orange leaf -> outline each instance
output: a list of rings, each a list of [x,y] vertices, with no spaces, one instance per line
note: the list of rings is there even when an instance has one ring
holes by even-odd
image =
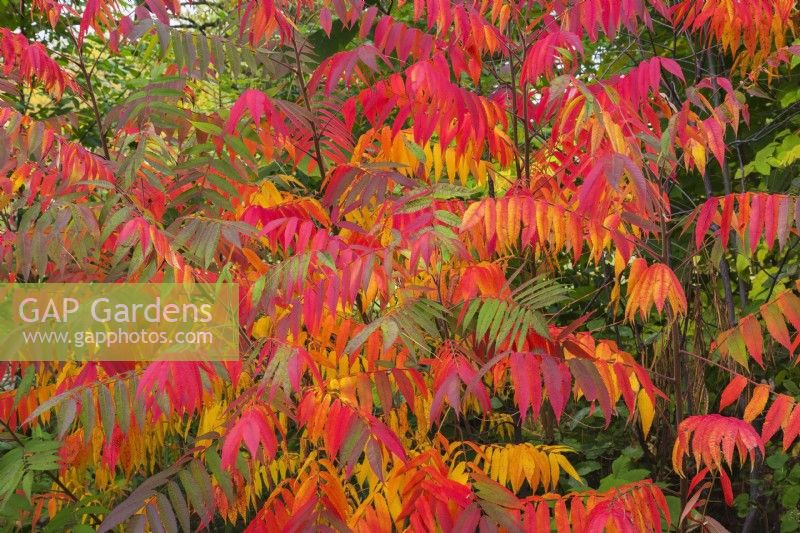
[[[791,342],[786,324],[781,313],[773,301],[761,306],[760,311],[769,332],[773,338],[791,352]]]
[[[752,421],[763,412],[769,397],[770,389],[768,385],[761,384],[757,386],[750,401],[746,407],[744,412],[743,419],[748,423]]]
[[[761,327],[754,315],[751,314],[744,317],[740,320],[739,327],[747,347],[748,352],[763,369],[763,343]]]

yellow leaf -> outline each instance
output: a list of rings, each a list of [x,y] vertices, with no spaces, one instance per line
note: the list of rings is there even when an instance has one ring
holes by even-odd
[[[469,161],[468,154],[462,154],[457,163],[457,168],[459,180],[462,185],[466,186],[468,177],[470,172],[470,166]]]
[[[205,407],[202,413],[196,435],[204,435],[213,432],[220,432],[224,427],[226,419],[225,406],[222,402],[215,402]],[[197,442],[210,444],[210,441],[200,440]]]
[[[540,476],[539,482],[540,482],[545,490],[549,490],[551,482],[550,476],[549,463],[546,454],[534,449],[534,459],[537,465],[536,473]],[[535,485],[531,484],[531,485],[535,490]]]
[[[252,336],[256,339],[267,337],[269,335],[271,327],[271,321],[269,317],[263,316],[256,321],[253,325],[252,330]]]
[[[449,182],[453,183],[456,177],[457,171],[457,167],[456,154],[454,148],[447,148],[445,152],[445,161]]]
[[[698,170],[701,174],[705,174],[706,160],[706,152],[704,147],[695,141],[690,141],[690,145],[689,147],[692,158]]]
[[[640,389],[637,396],[637,409],[639,413],[641,426],[645,437],[648,435],[651,428],[654,417],[655,411],[653,403],[650,397],[644,389]]]
[[[603,124],[605,127],[607,135],[612,145],[614,151],[621,154],[626,154],[628,150],[627,144],[621,127],[615,122],[613,120],[610,114],[604,112],[602,113],[603,119]]]
[[[511,450],[511,467],[509,470],[509,482],[514,493],[518,493],[524,479],[523,475],[524,471],[521,465],[525,460],[526,456],[522,452],[519,447],[516,447]]]
[[[443,166],[442,149],[440,145],[435,145],[433,148],[432,158],[433,160],[433,174],[434,178],[438,180],[441,177],[442,173]]]
[[[495,459],[498,463],[497,481],[501,484],[505,486],[507,478],[509,469],[509,455],[510,450],[506,448],[495,454]]]
[[[583,482],[580,476],[573,466],[565,456],[559,453],[560,454],[555,454],[557,459],[558,463],[561,467],[567,474],[578,482]]]
[[[558,481],[560,472],[559,468],[559,464],[558,457],[561,455],[552,453],[548,455],[548,460],[550,464],[550,474],[551,484],[554,488]]]
[[[283,198],[281,194],[273,183],[269,181],[265,181],[262,185],[260,191],[252,195],[251,200],[251,204],[263,207],[269,207],[281,204],[283,202]]]

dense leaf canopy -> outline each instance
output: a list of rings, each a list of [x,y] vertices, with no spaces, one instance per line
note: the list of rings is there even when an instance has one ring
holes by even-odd
[[[0,0],[0,272],[5,282],[127,282],[236,283],[239,288],[240,353],[238,361],[156,362],[8,362],[0,364],[0,525],[3,530],[40,531],[533,531],[797,531],[800,494],[800,295],[800,180],[800,113],[798,11],[794,0],[192,0]]]

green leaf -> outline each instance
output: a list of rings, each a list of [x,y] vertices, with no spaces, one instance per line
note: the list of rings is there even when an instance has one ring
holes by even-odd
[[[406,137],[403,137],[404,143],[407,149],[411,152],[415,159],[424,164],[426,160],[426,156],[423,149],[420,145]],[[456,226],[460,225],[461,219],[457,215],[453,215],[449,212],[445,211],[449,215],[455,216],[458,220]],[[440,211],[437,211],[437,216],[439,216]]]
[[[227,471],[223,470],[221,464],[221,459],[218,453],[217,453],[216,444],[215,446],[206,450],[204,454],[205,459],[208,466],[215,479],[222,489],[228,501],[234,501],[235,497],[233,488],[230,476]]]
[[[21,487],[25,495],[29,501],[31,501],[32,489],[34,478],[33,471],[29,471],[24,474],[21,483]]]
[[[175,516],[178,518],[178,522],[185,533],[192,533],[192,531],[189,519],[189,508],[178,484],[173,481],[167,482],[167,494],[169,494],[169,501],[172,502],[172,508],[175,512]]]
[[[461,217],[455,214],[448,211],[442,210],[436,210],[436,218],[449,225],[456,228],[460,226],[462,221]]]
[[[204,262],[204,267],[207,269],[214,259],[215,254],[218,247],[220,235],[220,224],[216,223],[209,223],[209,231],[204,240],[204,250],[203,254]]]
[[[15,391],[13,405],[14,410],[18,406],[21,399],[28,394],[34,382],[36,375],[36,373],[34,365],[29,365],[25,370],[21,380]]]
[[[44,413],[51,410],[62,402],[71,397],[74,391],[65,391],[65,392],[51,397],[41,404],[23,421],[22,425],[26,425],[33,421]]]
[[[190,121],[193,127],[202,132],[208,134],[216,136],[220,135],[222,133],[222,129],[218,125],[211,123],[199,121]],[[193,165],[196,164],[196,161],[192,161]]]
[[[550,338],[549,328],[548,330],[547,324],[543,316],[539,313],[535,311],[531,311],[529,317],[530,315],[530,321],[534,330],[535,330],[537,334],[546,339]]]
[[[115,421],[115,410],[110,391],[102,384],[98,386],[98,394],[99,406],[101,418],[101,422],[103,426],[105,441],[110,442],[112,438]]]
[[[190,463],[189,468],[191,476],[199,490],[200,495],[204,504],[202,516],[210,515],[213,512],[215,505],[211,478],[200,461],[195,460]]]
[[[75,419],[77,411],[77,401],[73,398],[68,398],[61,406],[58,415],[57,435],[59,439],[62,439],[66,434]]]
[[[100,239],[101,242],[105,242],[114,230],[124,222],[128,220],[133,210],[132,206],[125,206],[114,212],[104,224]]]
[[[244,179],[239,172],[229,161],[222,159],[212,159],[208,162],[211,166],[233,182],[242,183],[246,183],[247,180]],[[226,191],[231,191],[231,194],[235,196],[239,193],[233,186],[227,183],[223,186],[219,186],[223,188],[224,186]],[[217,175],[216,178],[221,179]],[[207,175],[211,176],[212,174]]]
[[[127,434],[129,428],[131,415],[128,389],[124,381],[118,380],[115,384],[114,396],[115,412],[118,423],[123,433]]]
[[[381,326],[382,320],[378,319],[365,326],[365,327],[346,344],[345,349],[345,353],[349,354],[353,354],[361,345],[365,343],[369,336]]]
[[[486,334],[496,313],[498,312],[499,304],[498,300],[491,299],[483,302],[483,303],[478,314],[475,333],[477,338],[483,338]]]
[[[164,494],[158,493],[156,497],[156,504],[160,518],[166,532],[169,533],[178,533],[178,526],[175,514],[170,501]]]
[[[781,502],[784,508],[789,509],[796,509],[800,500],[800,485],[793,485],[786,488],[782,493]]]
[[[199,515],[205,507],[205,502],[203,496],[192,475],[186,470],[181,470],[178,474],[182,486],[190,504]]]

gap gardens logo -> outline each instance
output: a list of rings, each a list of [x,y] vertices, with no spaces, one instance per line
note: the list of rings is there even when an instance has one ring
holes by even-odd
[[[114,284],[49,284],[0,284],[0,342],[4,348],[0,354],[0,360],[42,361],[49,360],[228,360],[238,358],[238,287],[234,284],[158,284],[136,283]]]

